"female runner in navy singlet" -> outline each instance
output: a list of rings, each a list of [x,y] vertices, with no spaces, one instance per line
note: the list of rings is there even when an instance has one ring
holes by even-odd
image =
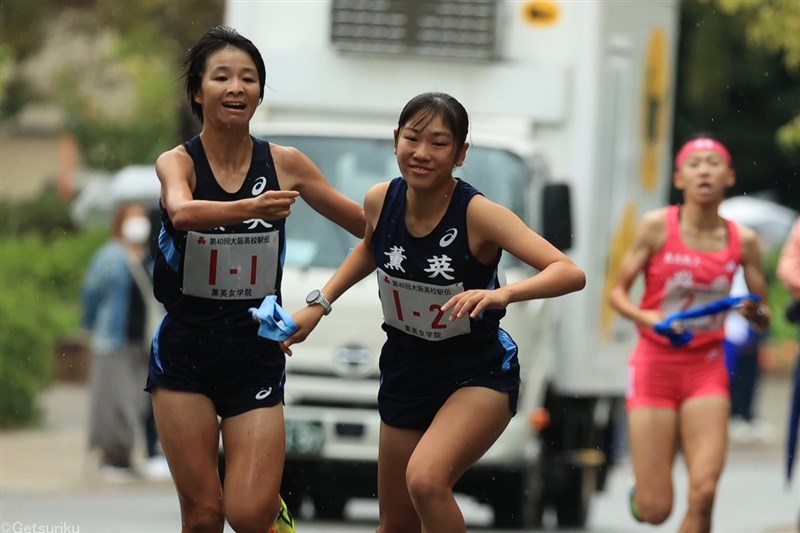
[[[288,354],[292,344],[304,340],[321,319],[329,303],[376,269],[387,338],[380,355],[381,381],[378,400],[381,421],[378,467],[379,533],[465,532],[465,521],[452,492],[459,477],[499,438],[516,410],[520,379],[516,344],[498,324],[510,302],[553,297],[582,289],[585,283],[584,271],[507,209],[489,200],[463,180],[453,177],[453,169],[463,164],[469,146],[466,139],[469,124],[466,110],[456,99],[444,93],[425,93],[414,98],[404,107],[394,134],[396,155],[402,177],[373,186],[365,196],[366,234],[322,290],[323,305],[312,304],[293,315],[299,331],[283,343]],[[534,276],[506,286],[499,286],[497,268],[504,249],[540,272]]]
[[[265,92],[265,64],[255,45],[230,28],[214,27],[189,50],[185,63],[186,91],[193,112],[202,122],[201,134],[161,155],[155,165],[161,184],[162,226],[154,271],[155,293],[168,312],[153,342],[147,388],[151,392],[158,431],[179,497],[183,532],[222,532],[226,520],[236,532],[264,532],[283,512],[279,494],[285,454],[283,403],[285,355],[277,343],[258,336],[258,326],[247,311],[271,294],[279,296],[285,245],[285,222],[298,195],[322,215],[359,237],[364,235],[365,221],[362,207],[339,193],[304,154],[293,148],[275,145],[249,135],[249,123]],[[223,488],[216,470],[220,430],[226,456],[226,476]],[[279,520],[274,531],[294,531]]]

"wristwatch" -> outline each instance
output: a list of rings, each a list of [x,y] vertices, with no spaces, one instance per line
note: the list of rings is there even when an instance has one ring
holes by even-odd
[[[320,290],[315,289],[308,294],[306,298],[306,303],[309,305],[313,305],[317,304],[321,306],[324,310],[324,315],[328,315],[332,309],[332,305],[323,294]]]

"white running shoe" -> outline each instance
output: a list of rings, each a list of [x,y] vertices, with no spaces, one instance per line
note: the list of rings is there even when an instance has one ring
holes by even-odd
[[[164,455],[157,455],[148,459],[143,468],[143,474],[146,479],[158,481],[171,479],[171,476],[168,464]]]

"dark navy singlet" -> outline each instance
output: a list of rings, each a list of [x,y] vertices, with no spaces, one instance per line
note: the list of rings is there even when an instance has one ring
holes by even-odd
[[[154,290],[156,298],[165,305],[169,318],[187,327],[213,333],[235,336],[257,334],[258,324],[251,319],[248,307],[258,307],[266,295],[277,294],[280,302],[280,285],[285,254],[285,218],[275,220],[251,219],[241,223],[195,231],[177,231],[173,225],[165,208],[161,206],[162,225],[154,267]],[[252,161],[245,180],[237,192],[230,193],[222,189],[213,174],[200,138],[196,136],[183,144],[194,163],[196,183],[192,198],[199,200],[232,201],[255,197],[266,191],[280,189],[268,141],[253,138]]]
[[[434,230],[424,237],[414,237],[409,233],[405,222],[407,183],[403,178],[396,178],[390,183],[378,222],[371,240],[384,316],[383,328],[387,334],[387,345],[398,350],[443,355],[477,351],[498,344],[499,322],[506,310],[486,310],[476,319],[463,318],[461,327],[449,321],[450,310],[445,315],[439,309],[454,293],[473,289],[493,289],[498,287],[497,268],[501,254],[501,250],[489,265],[482,264],[473,256],[469,248],[467,229],[467,206],[474,196],[481,193],[467,183],[457,178],[457,184],[446,212]]]

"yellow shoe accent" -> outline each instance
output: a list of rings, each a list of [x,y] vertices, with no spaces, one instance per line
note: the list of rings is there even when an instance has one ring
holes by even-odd
[[[289,511],[287,505],[281,496],[281,508],[275,522],[268,533],[296,533],[295,522]]]

